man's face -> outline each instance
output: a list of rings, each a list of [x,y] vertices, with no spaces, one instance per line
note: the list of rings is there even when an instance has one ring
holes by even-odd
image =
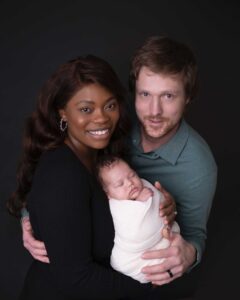
[[[146,67],[141,67],[138,78],[136,81],[136,87],[135,106],[137,115],[142,127],[142,133],[147,140],[156,141],[165,140],[165,143],[168,139],[168,136],[171,137],[172,133],[176,131],[183,114],[185,106],[188,102],[185,95],[184,84],[180,74],[175,75],[171,75],[159,73],[154,73]]]

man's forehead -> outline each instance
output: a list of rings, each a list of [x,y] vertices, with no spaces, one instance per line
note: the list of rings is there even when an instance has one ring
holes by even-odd
[[[136,90],[139,91],[157,92],[164,91],[170,91],[179,92],[183,90],[184,90],[184,82],[180,74],[179,75],[154,73],[150,75],[141,74],[136,82]]]
[[[154,71],[149,68],[150,67],[144,66],[140,69],[137,79],[138,82],[140,77],[141,79],[142,77],[151,79],[152,78],[154,77],[169,78],[176,81],[183,80],[183,76],[182,72],[177,73],[173,73],[169,71],[165,70],[159,71]]]

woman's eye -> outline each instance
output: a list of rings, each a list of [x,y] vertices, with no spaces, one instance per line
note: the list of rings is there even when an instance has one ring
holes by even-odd
[[[105,109],[108,110],[115,110],[117,106],[117,102],[111,102],[111,103],[107,105]]]
[[[91,111],[91,109],[87,107],[84,107],[80,108],[80,111],[84,113],[90,113]]]

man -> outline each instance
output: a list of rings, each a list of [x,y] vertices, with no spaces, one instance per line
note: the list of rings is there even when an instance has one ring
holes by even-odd
[[[217,167],[209,147],[199,134],[190,127],[183,118],[187,106],[195,96],[197,88],[197,66],[195,58],[189,47],[166,37],[150,37],[137,51],[132,60],[130,75],[130,88],[135,94],[135,109],[138,120],[133,129],[130,141],[130,160],[132,165],[141,177],[146,179],[153,183],[158,179],[163,186],[175,199],[178,213],[177,220],[181,229],[181,234],[172,234],[171,245],[168,249],[150,252],[145,254],[145,258],[153,258],[166,257],[165,262],[161,265],[144,269],[150,280],[157,284],[168,283],[191,269],[200,262],[205,246],[207,222],[215,191],[217,178]],[[166,270],[171,278],[166,279]]]
[[[217,168],[213,157],[207,143],[186,122],[183,118],[186,107],[195,96],[197,85],[197,67],[195,58],[192,52],[187,46],[166,37],[150,37],[137,51],[132,60],[130,75],[130,86],[135,95],[135,109],[138,120],[134,126],[130,140],[130,153],[129,160],[140,176],[148,180],[152,183],[159,180],[163,186],[175,199],[177,206],[177,220],[181,229],[181,234],[173,233],[170,237],[171,243],[169,249],[145,252],[144,257],[148,259],[165,258],[164,262],[160,265],[147,267],[142,270],[155,285],[162,285],[172,281],[191,270],[201,259],[205,244],[207,222],[216,186],[217,174]],[[25,245],[35,258],[44,261],[48,261],[48,257],[43,257],[46,253],[42,243],[29,238],[30,226],[29,231],[25,230],[24,235]],[[181,280],[176,280],[181,289],[184,284]],[[191,285],[186,281],[187,288]],[[26,227],[31,225],[26,221]],[[167,289],[172,284],[163,287]]]

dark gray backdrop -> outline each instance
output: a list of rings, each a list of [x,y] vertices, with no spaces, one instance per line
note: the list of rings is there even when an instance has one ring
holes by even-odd
[[[78,55],[90,53],[103,57],[112,64],[126,86],[129,60],[134,50],[149,36],[163,33],[190,44],[196,53],[200,68],[201,84],[200,95],[190,109],[187,118],[193,127],[198,130],[211,146],[219,167],[219,178],[217,192],[209,222],[209,235],[206,252],[202,265],[203,273],[196,299],[226,299],[237,290],[237,272],[239,268],[239,256],[240,250],[238,233],[240,208],[237,190],[239,162],[239,136],[237,123],[240,117],[237,107],[239,100],[239,87],[240,19],[237,1],[177,1],[141,1],[137,0],[105,1],[54,1],[20,1],[0,1],[0,8],[0,80],[0,125],[1,148],[0,164],[0,300],[15,300],[20,290],[31,259],[22,246],[20,225],[18,221],[8,215],[5,209],[5,201],[15,185],[15,171],[21,148],[21,136],[25,117],[29,114],[34,107],[37,92],[43,83],[59,64]]]

